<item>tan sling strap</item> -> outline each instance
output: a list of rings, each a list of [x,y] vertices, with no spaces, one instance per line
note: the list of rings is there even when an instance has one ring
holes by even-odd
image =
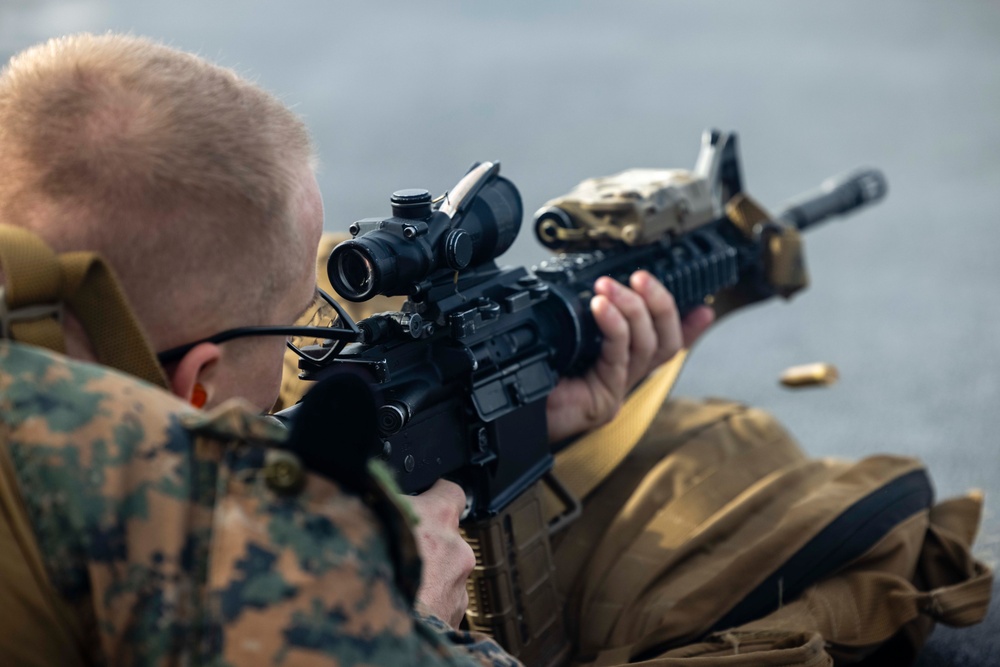
[[[669,361],[658,368],[635,389],[614,419],[603,426],[588,433],[556,455],[554,469],[555,475],[571,494],[580,499],[587,497],[602,481],[610,475],[635,447],[652,422],[679,376],[687,356],[687,350],[682,350]],[[547,495],[546,510],[551,520],[562,511],[561,503],[552,495]]]
[[[80,616],[59,595],[52,585],[19,492],[16,472],[5,448],[0,446],[0,598],[5,602],[0,608],[0,655],[14,664],[26,667],[74,667],[85,664],[88,651],[85,629]],[[7,434],[0,431],[0,441],[5,440]]]
[[[66,303],[81,323],[102,364],[112,367],[164,388],[168,387],[167,379],[112,270],[95,252],[72,252],[58,255],[38,236],[22,228],[0,224],[0,262],[6,281],[0,301],[0,336],[65,353],[65,344],[61,321],[62,303]]]

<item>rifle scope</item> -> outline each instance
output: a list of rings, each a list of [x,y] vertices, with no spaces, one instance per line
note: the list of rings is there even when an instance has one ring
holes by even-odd
[[[387,218],[368,218],[353,223],[350,228],[353,239],[338,245],[331,254],[327,267],[330,280],[339,296],[359,303],[380,294],[387,296],[414,295],[420,291],[420,285],[437,273],[455,271],[488,262],[506,251],[517,237],[523,214],[522,202],[516,187],[508,180],[499,175],[499,163],[485,162],[474,166],[451,191],[435,202],[427,190],[413,189],[398,191],[391,196],[392,216]]]

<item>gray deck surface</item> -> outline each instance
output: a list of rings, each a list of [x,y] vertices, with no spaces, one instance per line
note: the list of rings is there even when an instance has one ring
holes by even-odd
[[[713,126],[740,132],[747,189],[770,207],[856,165],[877,166],[889,176],[888,201],[860,217],[822,227],[807,238],[813,287],[789,304],[772,303],[724,323],[700,344],[680,386],[682,394],[734,397],[776,412],[812,454],[857,457],[881,451],[919,455],[929,464],[941,498],[976,486],[987,491],[987,507],[976,553],[994,565],[1000,560],[1000,261],[1000,4],[968,1],[714,2],[534,2],[348,2],[232,0],[227,2],[61,1],[0,0],[0,58],[48,36],[79,30],[126,30],[159,38],[238,69],[279,94],[305,117],[319,145],[328,229],[344,228],[356,218],[388,214],[388,195],[401,187],[449,188],[474,160],[500,159],[504,173],[520,187],[528,212],[582,179],[631,167],[693,167],[702,128]],[[920,665],[1000,665],[1000,614],[996,604],[986,623],[969,631],[938,630]],[[778,387],[777,376],[786,366],[825,360],[838,365],[843,380],[830,389],[793,392]],[[526,226],[506,263],[534,263],[544,257]]]

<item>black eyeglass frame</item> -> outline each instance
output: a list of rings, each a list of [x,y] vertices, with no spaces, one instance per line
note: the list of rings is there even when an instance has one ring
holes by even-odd
[[[177,361],[199,344],[206,343],[217,344],[244,337],[269,336],[304,336],[320,338],[334,343],[320,355],[307,353],[294,346],[290,341],[285,341],[288,347],[301,357],[314,361],[324,361],[337,356],[348,343],[360,341],[362,337],[359,328],[338,302],[322,290],[317,288],[318,295],[337,312],[339,326],[283,326],[269,325],[238,327],[226,330],[205,338],[157,353],[157,357],[161,365],[169,364]]]

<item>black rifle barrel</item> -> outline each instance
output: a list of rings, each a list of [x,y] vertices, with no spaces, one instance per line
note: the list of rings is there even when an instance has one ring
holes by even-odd
[[[807,193],[786,206],[776,218],[802,230],[824,221],[829,217],[846,214],[857,208],[879,200],[885,196],[888,188],[886,177],[877,169],[860,169],[827,180],[817,190]]]

